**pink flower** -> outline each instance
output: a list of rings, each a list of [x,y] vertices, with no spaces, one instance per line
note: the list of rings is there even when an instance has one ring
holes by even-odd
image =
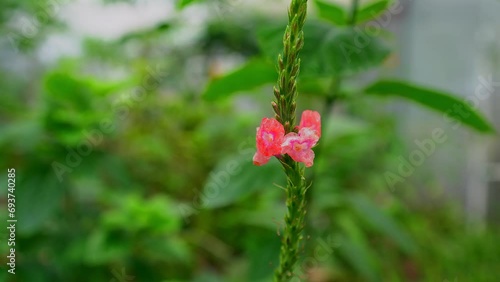
[[[304,163],[308,167],[312,166],[315,155],[312,149],[317,143],[319,138],[315,131],[308,127],[304,127],[300,129],[298,134],[293,132],[289,133],[285,136],[284,141],[282,145],[282,153],[287,154],[295,161]]]
[[[316,111],[306,110],[302,113],[301,120],[299,126],[299,130],[303,128],[309,128],[315,131],[318,138],[321,137],[321,119],[320,114]]]
[[[260,127],[257,128],[256,142],[257,144],[257,151],[254,156],[253,161],[255,165],[262,165],[268,162],[272,156],[281,154],[281,146],[283,142],[285,131],[283,125],[275,119],[271,118],[263,118]]]
[[[257,137],[256,135],[257,151],[253,158],[253,163],[258,166],[266,164],[272,156],[287,154],[296,162],[303,162],[308,167],[312,166],[315,155],[312,149],[317,143],[321,135],[321,121],[320,114],[315,111],[307,110],[302,113],[301,121],[297,128],[299,133],[291,132],[285,135],[284,126],[275,119],[269,118],[263,118],[260,127],[257,128]]]
[[[285,137],[282,147],[282,153],[287,154],[294,160],[298,162],[303,162],[308,167],[312,166],[315,155],[312,149],[317,143],[321,135],[321,118],[319,113],[315,111],[307,110],[302,113],[300,124],[298,125],[299,133],[288,133]]]

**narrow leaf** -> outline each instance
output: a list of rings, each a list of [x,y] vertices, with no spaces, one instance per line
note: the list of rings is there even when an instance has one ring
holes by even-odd
[[[346,25],[347,23],[347,13],[344,8],[333,3],[329,2],[325,2],[320,0],[313,1],[316,5],[318,12],[319,17],[324,19],[336,25]]]
[[[470,127],[484,133],[490,133],[494,132],[494,128],[491,125],[481,114],[477,112],[462,100],[448,93],[442,91],[423,88],[423,87],[412,85],[405,82],[399,81],[384,80],[375,83],[364,90],[366,94],[381,96],[395,96],[404,98],[416,102],[450,116]],[[460,108],[459,112],[455,111]]]
[[[254,166],[251,159],[251,155],[246,154],[220,162],[217,166],[210,174],[207,180],[200,198],[204,208],[217,208],[229,205],[249,196],[254,193],[263,189],[269,189],[274,187],[273,184],[274,183],[284,186],[284,182],[280,172],[281,168],[276,160],[273,160],[264,166],[260,167]]]
[[[206,89],[203,94],[203,97],[207,100],[212,101],[227,97],[241,91],[247,91],[263,85],[275,82],[277,78],[277,74],[274,66],[270,63],[262,59],[257,59],[248,62],[240,68],[221,77],[216,78],[210,81]]]
[[[365,197],[354,194],[349,197],[350,204],[358,214],[373,228],[386,236],[392,240],[404,251],[408,254],[414,254],[416,251],[416,246],[411,237],[398,226],[396,222],[395,222],[379,208],[372,203]]]
[[[365,6],[361,7],[357,14],[357,18],[356,18],[358,23],[371,20],[376,18],[380,15],[390,6],[392,2],[389,0],[379,0],[381,1],[376,1],[369,4]]]
[[[336,28],[324,23],[314,21],[306,23],[304,30],[305,42],[308,42],[301,52],[301,66],[300,75],[301,79],[332,77],[336,75],[354,75],[378,66],[385,60],[390,53],[390,49],[381,39],[350,28]],[[282,35],[285,25],[277,23],[270,23],[259,29],[257,35],[260,49],[265,56],[274,60],[280,51],[282,50],[278,47],[282,45]]]
[[[178,0],[176,5],[177,9],[182,9],[189,5],[199,1],[200,0]]]
[[[332,38],[326,40],[322,51],[324,56],[317,58],[327,63],[325,70],[332,75],[336,74],[341,75],[352,75],[380,65],[387,57],[390,53],[390,50],[379,38],[370,36],[351,29],[339,29]]]
[[[347,214],[342,214],[335,218],[337,223],[344,234],[342,238],[339,250],[339,254],[364,278],[363,281],[369,281],[371,282],[380,281],[379,277],[380,269],[376,259],[376,256],[372,249],[369,245],[366,236],[352,218]]]

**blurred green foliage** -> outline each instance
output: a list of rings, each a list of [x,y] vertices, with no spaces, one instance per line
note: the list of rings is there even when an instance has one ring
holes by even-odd
[[[269,281],[278,258],[280,227],[285,210],[282,187],[285,181],[276,161],[259,168],[252,165],[255,128],[261,117],[270,115],[271,86],[275,81],[274,63],[281,46],[283,23],[259,17],[235,19],[228,16],[222,20],[208,22],[196,41],[180,46],[174,44],[178,22],[165,22],[148,30],[136,31],[111,42],[89,38],[83,42],[81,56],[59,59],[55,65],[48,66],[33,60],[26,72],[1,67],[0,121],[1,171],[13,166],[17,172],[17,265],[15,278],[2,268],[0,281],[121,281],[124,272],[133,281]],[[441,187],[417,187],[409,180],[390,191],[382,175],[406,149],[395,132],[395,118],[381,110],[384,103],[371,94],[394,95],[416,101],[435,110],[444,111],[458,101],[452,95],[407,84],[375,84],[369,87],[355,75],[379,67],[390,55],[391,43],[381,37],[370,37],[369,43],[361,48],[352,45],[359,34],[349,27],[337,27],[310,16],[305,32],[306,44],[303,53],[299,105],[304,108],[323,109],[324,131],[314,168],[308,171],[313,182],[310,194],[306,238],[297,272],[311,281],[456,281],[495,281],[500,275],[500,247],[498,227],[493,226],[480,230],[465,228],[458,204],[447,201]],[[9,11],[32,12],[36,7],[31,0],[2,6],[2,32],[9,29]],[[368,20],[386,8],[389,1],[376,1],[360,8],[360,20]],[[339,25],[346,25],[347,11],[334,6],[319,16]],[[464,120],[469,127],[482,131],[491,131],[490,124],[470,108],[475,119]],[[21,49],[16,59],[34,58],[32,49]],[[179,14],[185,8],[203,1],[178,1]],[[341,114],[330,115],[330,107],[335,103],[344,105]],[[6,265],[7,246],[2,239],[0,263]],[[236,62],[231,71],[220,71],[225,61]],[[424,201],[416,194],[437,189]],[[35,38],[51,35],[49,24]],[[5,222],[7,215],[2,200],[0,221]],[[29,40],[35,49],[40,43],[33,38]],[[442,99],[420,99],[428,94]],[[6,173],[1,173],[0,181],[6,183]],[[1,189],[0,197],[6,199],[6,189]],[[327,2],[314,1],[319,8]]]

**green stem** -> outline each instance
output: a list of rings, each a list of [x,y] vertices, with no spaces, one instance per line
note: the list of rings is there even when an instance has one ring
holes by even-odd
[[[303,46],[304,42],[303,28],[307,12],[307,0],[292,0],[288,12],[288,24],[285,31],[283,39],[283,51],[278,58],[278,79],[277,84],[274,90],[275,99],[272,103],[276,119],[284,126],[286,133],[288,133],[295,130],[295,115],[297,92],[297,78],[299,73],[300,65],[299,53]],[[293,275],[293,270],[298,258],[299,245],[302,238],[301,234],[304,227],[307,188],[304,173],[304,169],[287,155],[279,159],[285,171],[287,178],[286,199],[287,212],[285,216],[285,225],[282,238],[282,243],[280,251],[280,263],[275,272],[274,282],[284,282],[289,280]]]
[[[354,26],[356,23],[358,10],[359,4],[359,0],[352,0],[351,10],[351,14],[349,20],[349,25]]]
[[[280,263],[278,268],[276,269],[274,279],[275,282],[284,282],[293,277],[293,270],[298,258],[298,253],[300,241],[302,240],[302,231],[304,228],[304,223],[306,207],[306,195],[307,187],[305,183],[304,173],[304,169],[300,167],[298,163],[292,160],[289,156],[285,156],[284,160],[281,162],[287,175],[287,187],[286,192],[287,198],[286,202],[287,212],[285,216],[285,226],[282,239],[282,243],[280,251]]]

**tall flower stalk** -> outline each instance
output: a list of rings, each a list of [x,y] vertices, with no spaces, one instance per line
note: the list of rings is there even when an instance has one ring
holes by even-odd
[[[307,13],[307,0],[292,0],[288,12],[288,24],[285,31],[283,39],[283,52],[278,57],[278,70],[279,74],[277,84],[274,88],[274,95],[276,100],[272,104],[276,118],[284,127],[286,133],[293,131],[295,126],[295,116],[297,92],[297,78],[299,74],[300,66],[300,62],[299,53],[303,46],[304,42],[304,37],[303,28]],[[307,186],[304,174],[304,169],[288,155],[283,156],[285,157],[279,159],[285,171],[287,177],[286,200],[287,212],[285,216],[285,224],[280,252],[280,260],[279,265],[275,272],[274,281],[279,282],[288,281],[293,275],[293,270],[298,258],[299,244],[302,238],[306,208],[306,196]]]
[[[278,57],[278,78],[277,85],[274,89],[274,95],[276,100],[272,103],[276,115],[276,119],[284,126],[286,133],[292,131],[295,120],[295,115],[297,91],[297,79],[300,67],[300,62],[299,53],[303,46],[304,42],[303,26],[305,22],[307,11],[307,0],[292,0],[288,12],[288,24],[285,31],[283,39],[284,48],[282,53]]]
[[[268,162],[271,157],[275,156],[281,163],[287,176],[286,199],[287,211],[285,217],[285,224],[280,252],[280,262],[274,276],[274,281],[278,282],[289,281],[293,274],[293,270],[298,258],[298,252],[303,230],[306,210],[306,192],[308,187],[304,175],[304,167],[299,163],[303,162],[307,168],[313,165],[314,153],[311,148],[315,146],[321,134],[321,125],[319,113],[312,111],[304,111],[299,126],[295,125],[295,116],[297,92],[297,78],[299,74],[300,64],[299,53],[304,43],[303,27],[305,22],[307,11],[307,0],[292,0],[288,12],[288,22],[283,39],[283,51],[278,57],[278,80],[274,90],[275,100],[271,103],[275,113],[275,119],[264,118],[257,130],[257,152],[254,157],[254,164],[262,165]]]

